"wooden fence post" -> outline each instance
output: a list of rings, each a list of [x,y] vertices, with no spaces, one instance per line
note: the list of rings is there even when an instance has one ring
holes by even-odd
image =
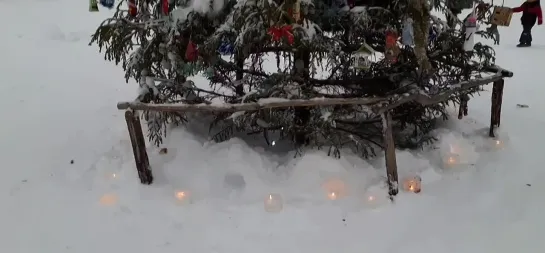
[[[493,83],[493,86],[491,102],[491,115],[489,135],[491,137],[495,137],[494,128],[500,126],[501,118],[501,110],[503,94],[504,82],[504,78]]]
[[[153,182],[153,178],[145,145],[145,142],[139,116],[131,110],[127,110],[125,113],[125,117],[127,124],[132,146],[136,165],[139,177],[142,184],[150,184]]]
[[[394,139],[393,137],[391,121],[392,121],[390,111],[382,112],[382,123],[383,131],[382,129],[384,143],[385,155],[385,162],[387,173],[387,182],[389,190],[388,192],[391,200],[393,200],[393,198],[398,192],[398,175],[396,157]]]

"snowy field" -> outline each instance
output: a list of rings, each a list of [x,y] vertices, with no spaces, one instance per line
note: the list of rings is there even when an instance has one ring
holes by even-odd
[[[543,162],[545,111],[545,85],[542,76],[545,53],[545,27],[535,27],[533,48],[516,48],[520,31],[519,14],[513,18],[511,27],[500,29],[502,44],[497,46],[498,64],[513,71],[516,76],[506,81],[498,146],[495,141],[485,138],[490,114],[490,85],[479,97],[469,101],[469,116],[460,121],[455,118],[436,131],[441,139],[436,149],[417,152],[398,151],[398,163],[401,176],[419,175],[422,179],[421,194],[400,193],[394,205],[384,200],[385,190],[379,182],[385,173],[382,157],[367,162],[347,154],[338,160],[328,157],[321,151],[310,151],[298,158],[264,147],[256,148],[239,139],[214,145],[181,129],[173,132],[165,146],[170,152],[160,156],[157,149],[150,147],[149,153],[157,181],[151,186],[139,185],[123,114],[115,108],[115,102],[134,99],[137,88],[136,83],[124,83],[122,69],[104,61],[97,48],[88,46],[89,35],[110,12],[89,13],[86,1],[50,0],[0,0],[0,76],[3,80],[0,86],[0,160],[4,171],[0,181],[0,252],[13,253],[109,252],[274,253],[302,252],[325,253],[464,253],[541,252],[545,247],[545,217],[545,168]],[[273,193],[283,198],[283,210],[277,214],[264,211],[264,198]],[[461,160],[457,166],[446,167],[442,159],[450,152],[457,152]],[[329,200],[327,189],[333,187],[340,193],[337,200]],[[507,0],[506,5],[517,5],[521,1]],[[528,104],[530,108],[516,108],[518,103]]]

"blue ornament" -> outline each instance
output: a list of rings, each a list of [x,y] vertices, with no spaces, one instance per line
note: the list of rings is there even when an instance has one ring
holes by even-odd
[[[435,42],[437,40],[438,32],[436,27],[435,26],[431,26],[429,30],[429,34],[428,38],[430,40],[427,42],[431,43]]]
[[[100,4],[105,7],[109,9],[112,9],[114,7],[115,1],[116,0],[100,0]]]
[[[230,55],[234,53],[234,46],[232,44],[225,41],[221,43],[219,48],[218,49],[219,53],[223,55]]]

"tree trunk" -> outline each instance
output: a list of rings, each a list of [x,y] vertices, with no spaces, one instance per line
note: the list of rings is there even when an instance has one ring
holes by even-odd
[[[295,133],[294,140],[297,146],[307,145],[308,141],[307,132],[306,134],[305,128],[308,123],[310,119],[310,110],[306,107],[295,108],[294,117],[294,123],[296,131]],[[295,52],[294,55],[294,70],[296,75],[301,77],[305,80],[309,79],[310,51],[302,49]],[[305,89],[305,87],[301,87],[301,91]],[[300,85],[305,86],[305,83],[301,83]]]
[[[420,72],[424,74],[431,72],[432,68],[427,55],[427,51],[428,39],[430,24],[430,9],[428,4],[428,0],[410,0],[409,13],[414,21],[413,26],[414,33],[415,47],[414,51],[420,68]]]

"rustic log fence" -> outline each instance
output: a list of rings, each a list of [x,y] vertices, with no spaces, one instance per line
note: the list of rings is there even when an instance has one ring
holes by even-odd
[[[389,189],[389,194],[392,199],[398,192],[398,175],[394,140],[392,130],[392,119],[390,111],[399,106],[409,102],[416,102],[423,105],[429,105],[447,101],[459,95],[467,96],[464,91],[493,82],[490,128],[489,137],[495,137],[494,131],[495,127],[499,127],[504,84],[504,78],[513,76],[513,73],[498,67],[495,73],[489,76],[460,83],[452,86],[454,88],[435,94],[426,95],[418,92],[396,95],[384,98],[326,98],[283,100],[276,99],[272,100],[265,99],[255,103],[227,104],[149,104],[138,101],[130,102],[121,102],[116,105],[119,110],[126,110],[125,115],[139,177],[142,184],[151,184],[153,179],[140,120],[139,111],[180,112],[222,112],[255,111],[264,109],[296,107],[330,106],[337,105],[364,105],[382,117],[382,129],[385,153],[385,161],[387,173],[387,182]],[[467,98],[461,98],[460,110],[459,114],[467,114]]]

